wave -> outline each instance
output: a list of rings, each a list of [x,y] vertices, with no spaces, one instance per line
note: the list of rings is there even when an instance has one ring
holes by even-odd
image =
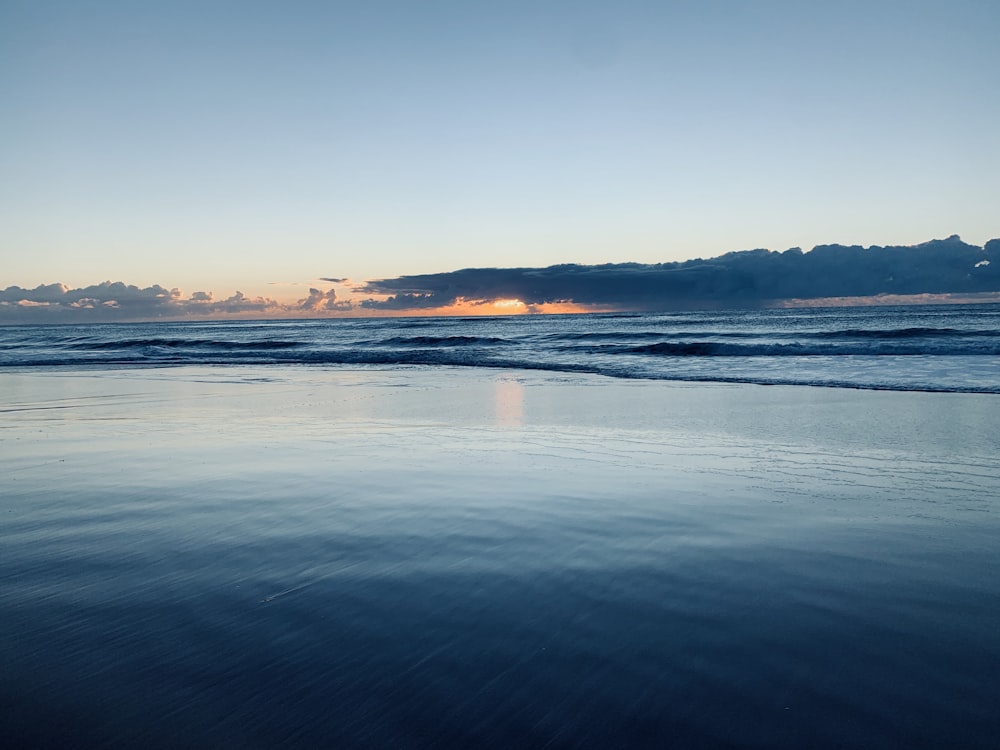
[[[954,337],[958,338],[971,337],[993,337],[997,335],[996,331],[979,329],[965,330],[950,328],[909,327],[898,329],[852,329],[815,332],[809,335],[819,338],[829,338],[894,339]]]
[[[274,340],[242,341],[209,340],[199,339],[174,339],[152,338],[150,339],[137,339],[71,343],[66,347],[71,349],[96,351],[142,349],[153,348],[180,349],[187,347],[202,349],[236,350],[243,349],[263,350],[280,349],[289,349],[303,346],[303,342]]]
[[[82,362],[106,361],[112,363],[143,361],[153,365],[159,361],[222,364],[242,361],[296,363],[328,362],[337,363],[368,362],[429,363],[456,360],[462,363],[491,360],[504,353],[518,352],[532,361],[571,356],[585,362],[596,357],[604,359],[625,356],[667,357],[678,358],[745,357],[886,356],[1000,356],[1000,341],[937,342],[874,341],[850,343],[753,341],[657,340],[650,343],[588,344],[575,343],[535,345],[529,340],[518,341],[491,336],[417,336],[355,341],[331,345],[322,343],[282,340],[237,341],[157,338],[69,343],[58,359],[70,362],[75,359],[67,351],[78,352]]]
[[[644,345],[588,347],[597,351],[608,354],[636,354],[681,357],[765,357],[812,356],[921,356],[928,355],[951,356],[1000,356],[1000,344],[944,346],[931,346],[924,344],[908,346],[904,344],[882,346],[867,344],[849,345],[786,343],[765,343],[743,344],[724,342],[702,341],[681,342],[663,341]],[[563,347],[567,351],[585,347]]]
[[[828,387],[869,390],[1000,394],[1000,384],[987,383],[937,382],[932,379],[912,381],[867,375],[859,380],[829,374],[807,374],[794,369],[787,371],[770,366],[754,371],[734,374],[723,371],[698,371],[687,369],[643,369],[630,366],[623,358],[586,361],[566,361],[512,357],[479,357],[460,350],[361,350],[302,352],[295,356],[283,356],[279,353],[266,356],[243,352],[226,357],[172,358],[151,359],[140,355],[94,359],[41,359],[7,363],[7,366],[26,368],[40,367],[51,368],[71,367],[80,369],[126,367],[230,366],[237,365],[276,366],[426,367],[442,367],[496,369],[516,369],[555,373],[590,374],[630,380]]]
[[[455,346],[492,345],[511,343],[507,340],[502,338],[458,335],[460,336],[426,336],[404,337],[392,337],[387,339],[370,341],[366,343],[384,346],[444,347]]]
[[[771,358],[776,360],[807,357],[1000,357],[1000,341],[970,341],[962,343],[908,343],[895,341],[844,343],[807,342],[655,341],[650,343],[535,345],[530,340],[514,341],[505,338],[478,336],[419,336],[332,343],[279,340],[237,341],[156,338],[71,343],[61,347],[1,349],[0,367],[62,366],[104,364],[298,364],[454,364],[487,366],[501,358],[515,366],[573,361],[586,367],[599,360],[604,367],[610,362],[643,359]]]

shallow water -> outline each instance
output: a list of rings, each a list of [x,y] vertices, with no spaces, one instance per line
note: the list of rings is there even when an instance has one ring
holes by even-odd
[[[1000,399],[990,395],[906,393],[734,385],[690,386],[510,370],[204,368],[3,375],[0,485],[0,695],[4,736],[23,746],[637,747],[993,747],[1000,703],[1000,557],[997,553]]]

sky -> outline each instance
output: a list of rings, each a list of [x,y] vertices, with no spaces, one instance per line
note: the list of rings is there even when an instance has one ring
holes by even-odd
[[[823,244],[906,245],[956,234],[976,246],[1000,235],[1000,4],[996,0],[813,2],[706,0],[695,2],[434,2],[65,2],[0,0],[0,288],[60,283],[79,289],[107,281],[229,298],[238,290],[251,297],[293,301],[335,288],[340,303],[351,297],[352,283],[469,268],[678,261],[752,248],[785,249]]]

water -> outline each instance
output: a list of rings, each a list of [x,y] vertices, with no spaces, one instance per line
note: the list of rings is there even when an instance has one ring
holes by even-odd
[[[306,321],[123,324],[0,328],[0,368],[208,364],[403,365],[520,368],[569,372],[588,372],[623,378],[813,385],[904,390],[1000,393],[1000,305],[955,306],[836,308],[817,310],[772,310],[619,315],[537,316],[482,318],[369,319]]]
[[[2,329],[4,366],[0,372],[0,733],[13,747],[467,747],[992,748],[1000,731],[1000,428],[994,306],[652,316],[125,325]]]

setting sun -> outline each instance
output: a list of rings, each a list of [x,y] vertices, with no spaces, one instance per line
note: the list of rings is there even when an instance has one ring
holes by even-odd
[[[527,307],[520,299],[499,299],[492,302],[493,307],[505,312],[518,312],[525,311]]]

